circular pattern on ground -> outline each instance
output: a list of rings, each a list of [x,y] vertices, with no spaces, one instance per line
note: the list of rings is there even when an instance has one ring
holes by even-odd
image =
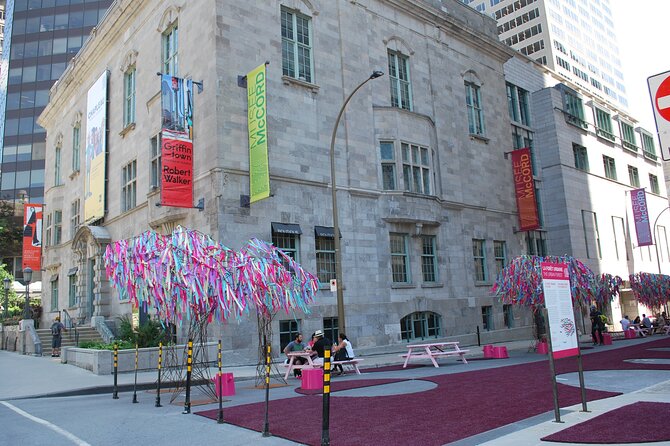
[[[670,379],[670,370],[601,370],[599,371],[584,371],[584,378],[585,386],[590,389],[617,392],[627,393],[639,390],[659,383]],[[557,383],[579,387],[579,376],[577,372],[562,374],[557,376]],[[641,360],[628,360],[631,361],[643,361]],[[644,362],[646,365],[650,362]]]
[[[658,348],[650,348],[647,350],[654,351],[670,351],[670,347],[662,347]]]
[[[662,358],[642,358],[640,359],[627,359],[623,361],[625,362],[641,364],[665,365],[670,365],[670,359]]]
[[[364,387],[334,392],[330,393],[332,397],[374,397],[395,395],[416,393],[431,390],[437,387],[436,383],[430,381],[420,380],[407,380],[405,381]]]

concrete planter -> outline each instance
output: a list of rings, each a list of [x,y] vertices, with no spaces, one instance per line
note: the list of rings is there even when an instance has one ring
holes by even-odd
[[[62,349],[61,358],[62,362],[88,370],[98,375],[108,375],[113,373],[113,351],[107,350],[99,350],[71,347],[67,347]],[[138,354],[138,371],[149,371],[157,369],[158,359],[158,347],[152,347],[150,348],[140,348]],[[133,372],[135,367],[135,349],[128,350],[119,350],[118,357],[118,373]],[[174,349],[178,358],[182,358],[182,364],[186,363],[186,345],[175,345],[177,346],[163,348],[163,366],[167,366],[166,360],[168,349]],[[217,343],[207,343],[206,346],[207,359],[214,364],[217,357]]]

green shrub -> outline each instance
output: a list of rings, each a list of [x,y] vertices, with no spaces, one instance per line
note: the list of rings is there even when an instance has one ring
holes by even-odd
[[[160,341],[166,344],[169,338],[168,333],[158,320],[149,320],[135,329],[132,326],[132,320],[128,315],[120,319],[118,339],[120,341],[129,342],[134,346],[136,342],[140,348],[147,347],[157,347]]]

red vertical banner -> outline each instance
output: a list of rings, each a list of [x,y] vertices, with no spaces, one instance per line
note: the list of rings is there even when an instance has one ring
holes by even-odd
[[[191,208],[193,207],[193,143],[188,139],[163,130],[162,135],[161,160],[161,206],[169,206]]]
[[[24,206],[24,220],[23,239],[22,262],[22,268],[30,267],[33,271],[39,271],[41,267],[42,228],[42,205],[26,203]]]
[[[522,148],[511,152],[512,157],[515,192],[519,216],[520,231],[527,231],[540,228],[540,224],[536,200],[535,190],[532,167],[530,149],[528,148]]]

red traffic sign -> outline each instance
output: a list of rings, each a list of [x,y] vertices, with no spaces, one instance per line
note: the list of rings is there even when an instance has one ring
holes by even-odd
[[[670,75],[664,79],[658,87],[655,96],[654,101],[654,105],[656,110],[659,115],[667,121],[670,121]]]
[[[658,133],[660,148],[662,159],[666,161],[670,160],[670,71],[648,77],[647,81],[650,95],[653,105],[654,116]]]

